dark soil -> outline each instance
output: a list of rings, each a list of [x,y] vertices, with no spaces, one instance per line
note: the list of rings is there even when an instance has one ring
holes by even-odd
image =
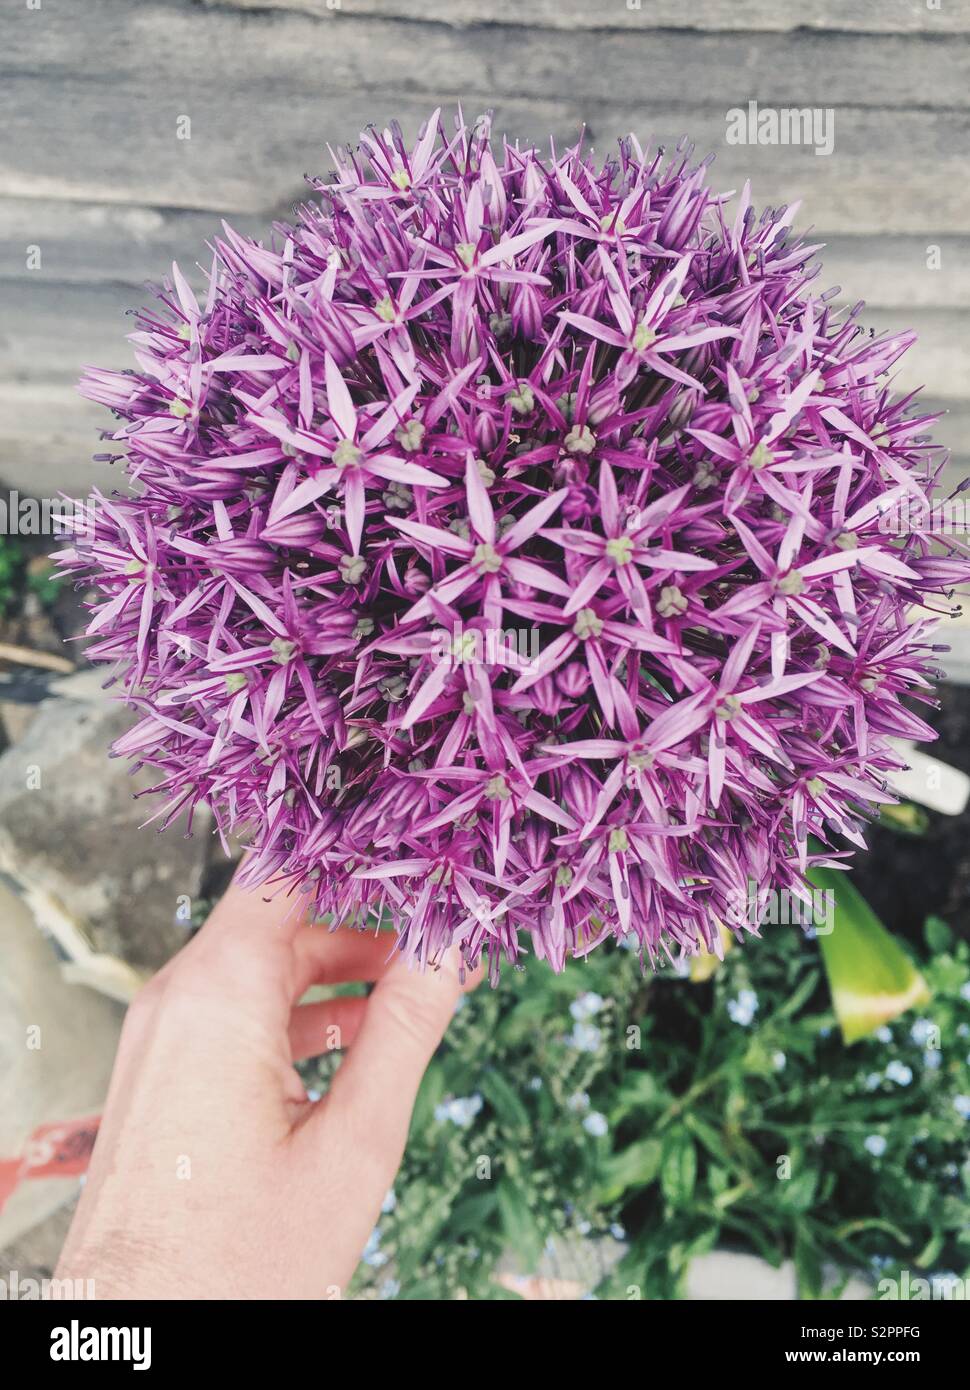
[[[970,938],[970,807],[957,817],[929,812],[929,827],[923,836],[909,836],[875,825],[869,835],[870,852],[856,856],[853,871],[853,881],[889,928],[916,943],[921,941],[923,923],[928,915],[942,916],[961,936]],[[940,710],[925,716],[940,735],[936,743],[921,745],[925,751],[941,761],[970,774],[970,687],[946,685],[939,688]]]
[[[62,539],[0,535],[0,642],[6,650],[0,653],[0,750],[17,741],[29,721],[31,709],[48,696],[51,685],[69,671],[43,662],[44,655],[78,666],[84,666],[83,646],[77,640],[88,622],[82,596],[71,581],[57,578],[48,552],[64,548]]]
[[[80,648],[71,640],[82,632],[87,621],[81,599],[72,582],[56,576],[49,552],[63,548],[65,541],[48,537],[0,537],[0,641],[32,650],[61,656],[77,664],[84,664]]]

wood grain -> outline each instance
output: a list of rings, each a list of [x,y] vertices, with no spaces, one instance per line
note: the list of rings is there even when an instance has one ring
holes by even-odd
[[[647,27],[710,31],[790,32],[801,29],[867,33],[952,34],[970,33],[970,4],[965,0],[944,0],[939,9],[930,10],[924,0],[802,0],[788,4],[773,0],[643,0],[640,5],[623,0],[488,0],[387,0],[255,0],[203,0],[206,5],[236,9],[282,9],[304,12],[323,18],[338,18],[339,14],[374,15],[444,23],[459,28],[491,23],[571,30],[614,28],[635,32]]]
[[[628,130],[671,149],[688,134],[700,155],[717,153],[709,182],[719,190],[739,189],[749,177],[759,206],[803,201],[797,222],[826,244],[819,286],[841,285],[841,301],[867,300],[866,321],[881,330],[915,327],[922,336],[899,380],[902,388],[925,380],[935,403],[951,409],[936,434],[955,449],[952,469],[970,474],[970,152],[970,0],[840,0],[643,0],[639,8],[623,0],[235,0],[44,0],[40,11],[11,3],[0,16],[0,478],[82,491],[95,474],[113,480],[109,470],[89,462],[107,418],[73,389],[83,364],[127,365],[125,307],[147,301],[143,283],[165,274],[174,258],[196,283],[222,216],[256,237],[306,195],[303,172],[328,173],[327,143],[355,143],[362,126],[397,118],[411,137],[434,106],[495,109],[495,129],[527,142],[571,144],[585,124],[588,146],[602,156]],[[751,98],[763,105],[833,108],[836,146],[828,158],[803,147],[727,145],[726,112]],[[40,248],[41,267],[27,270],[28,248]],[[177,139],[177,121],[191,120],[191,140]],[[930,246],[940,247],[940,270],[927,268]]]

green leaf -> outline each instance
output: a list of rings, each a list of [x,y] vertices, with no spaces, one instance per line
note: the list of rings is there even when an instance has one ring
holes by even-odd
[[[532,1274],[536,1272],[542,1255],[544,1242],[533,1215],[520,1188],[507,1180],[500,1183],[497,1193],[497,1203],[504,1234],[511,1249],[521,1263],[524,1273]]]
[[[449,1240],[479,1231],[491,1221],[496,1211],[498,1199],[494,1188],[464,1199],[455,1206],[448,1222],[448,1236]]]
[[[609,1205],[630,1189],[639,1189],[655,1181],[660,1170],[663,1153],[662,1145],[656,1138],[645,1138],[610,1156],[603,1162],[599,1188],[594,1195],[600,1205]]]
[[[818,936],[832,996],[833,1005],[845,1043],[851,1044],[876,1031],[879,1027],[912,1007],[926,1003],[931,996],[926,982],[910,958],[884,926],[845,874],[827,868],[813,867],[807,876],[816,887],[831,891],[834,896],[834,914],[829,932]]]
[[[781,1007],[771,1016],[774,1022],[796,1014],[811,997],[818,985],[820,976],[818,970],[811,970]]]
[[[791,1178],[779,1182],[779,1198],[787,1206],[799,1212],[805,1212],[811,1208],[815,1197],[819,1175],[816,1169],[802,1168]]]
[[[499,1026],[497,1040],[503,1044],[512,1044],[520,1042],[540,1029],[545,1018],[550,1011],[550,1001],[544,993],[537,993],[526,998],[517,1003],[506,1016]]]
[[[823,1280],[822,1264],[813,1241],[803,1228],[797,1229],[793,1253],[799,1297],[803,1299],[816,1299],[821,1296]]]
[[[931,978],[934,991],[950,995],[956,995],[968,978],[966,963],[945,952],[935,957],[930,963],[927,972]]]
[[[896,804],[887,804],[882,807],[880,815],[880,824],[903,834],[917,837],[925,835],[930,823],[929,814],[925,809],[911,802],[903,802]]]
[[[421,1083],[415,1103],[411,1121],[410,1134],[413,1139],[418,1139],[426,1134],[433,1121],[434,1111],[445,1095],[445,1083],[443,1067],[439,1061],[433,1059],[427,1069]]]
[[[651,1109],[663,1100],[657,1080],[651,1072],[643,1070],[632,1073],[624,1079],[614,1093],[614,1099],[610,1109],[611,1118],[614,1124],[618,1123],[630,1113],[643,1109]]]
[[[921,1268],[929,1268],[937,1261],[945,1242],[945,1231],[937,1230],[930,1238],[923,1250],[915,1258],[915,1264]]]
[[[953,934],[948,924],[940,917],[932,915],[926,919],[924,926],[924,938],[929,949],[935,954],[941,954],[951,949],[953,941]]]
[[[724,1135],[709,1124],[698,1115],[688,1113],[684,1121],[686,1127],[718,1162],[724,1164],[728,1169],[735,1170],[739,1165],[730,1155],[726,1146]]]
[[[501,1124],[507,1129],[528,1128],[530,1124],[529,1116],[525,1106],[514,1090],[500,1073],[492,1069],[484,1074],[481,1084],[482,1093],[492,1106]]]
[[[912,1242],[909,1236],[897,1226],[882,1218],[871,1217],[852,1220],[844,1223],[836,1228],[834,1232],[837,1239],[844,1240],[853,1235],[866,1231],[877,1230],[891,1236],[905,1248],[911,1246]]]
[[[688,1204],[694,1192],[697,1173],[697,1155],[694,1143],[686,1129],[682,1127],[671,1132],[664,1146],[660,1177],[663,1194],[672,1207],[680,1207]]]
[[[700,1231],[697,1235],[692,1238],[686,1247],[686,1253],[690,1259],[709,1253],[715,1246],[720,1235],[720,1225],[714,1225]]]

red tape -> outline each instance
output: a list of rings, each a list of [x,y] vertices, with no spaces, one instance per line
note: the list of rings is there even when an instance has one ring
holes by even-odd
[[[87,1171],[100,1124],[100,1115],[76,1120],[41,1125],[29,1137],[23,1154],[20,1158],[0,1159],[0,1213],[11,1195],[24,1179],[80,1176]]]

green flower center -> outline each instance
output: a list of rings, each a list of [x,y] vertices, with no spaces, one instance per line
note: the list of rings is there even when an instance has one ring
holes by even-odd
[[[603,232],[611,232],[619,237],[626,233],[627,228],[625,223],[612,212],[601,217],[600,222],[600,227]]]
[[[666,618],[682,615],[688,609],[688,600],[678,586],[674,585],[662,586],[659,598],[656,604],[656,610],[659,616]]]
[[[395,481],[391,483],[382,495],[382,499],[389,510],[409,511],[413,501],[413,495],[410,488],[406,485]]]
[[[379,686],[389,703],[397,703],[404,699],[407,688],[407,682],[403,676],[398,675],[380,680]]]
[[[804,578],[801,572],[796,569],[790,571],[779,579],[777,586],[779,593],[788,596],[796,596],[802,592],[805,586]]]
[[[573,630],[575,635],[582,640],[586,640],[592,637],[599,637],[603,629],[603,622],[592,608],[582,608],[578,613],[575,620]]]
[[[535,404],[533,391],[528,382],[521,382],[514,391],[509,394],[508,400],[511,407],[517,414],[528,415],[534,408]]]
[[[503,774],[496,774],[487,781],[484,791],[486,798],[496,801],[504,801],[510,799],[512,793]]]
[[[453,638],[451,646],[451,654],[454,661],[462,663],[473,660],[476,653],[476,635],[474,631],[468,631],[459,634]]]
[[[644,351],[656,341],[657,335],[655,331],[643,321],[639,321],[635,330],[632,341],[632,345],[636,351]]]
[[[577,394],[576,392],[570,392],[562,395],[556,398],[556,404],[561,413],[566,421],[571,424],[573,423]]]
[[[609,539],[606,545],[606,555],[618,565],[622,566],[631,563],[633,556],[633,539],[626,535]]]
[[[583,426],[574,425],[566,435],[564,441],[564,445],[568,452],[588,455],[594,450],[596,441],[593,433],[587,424]]]
[[[276,637],[270,644],[273,661],[282,666],[289,664],[296,649],[296,643],[286,638]]]
[[[343,439],[338,442],[333,452],[332,459],[334,466],[340,469],[357,464],[362,456],[362,451],[351,439]]]
[[[473,562],[481,573],[496,573],[502,568],[502,557],[490,543],[482,543],[477,545],[474,553]]]
[[[339,565],[340,576],[344,583],[354,586],[358,584],[363,577],[366,569],[366,563],[362,556],[342,556]]]
[[[415,452],[420,449],[425,433],[425,426],[418,420],[412,419],[400,426],[395,432],[395,441],[407,452]]]

